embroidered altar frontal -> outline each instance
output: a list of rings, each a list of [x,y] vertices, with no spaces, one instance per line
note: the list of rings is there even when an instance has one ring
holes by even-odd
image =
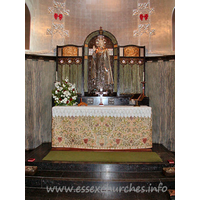
[[[81,106],[83,107],[75,106],[57,106],[52,108],[52,147],[76,148],[79,149],[120,150],[152,148],[152,128],[151,107],[145,106],[138,107],[128,106]]]

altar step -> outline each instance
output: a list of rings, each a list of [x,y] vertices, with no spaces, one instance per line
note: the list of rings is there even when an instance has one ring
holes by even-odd
[[[136,193],[130,192],[126,193],[122,192],[112,192],[108,191],[100,193],[78,193],[54,192],[49,192],[48,193],[46,189],[30,188],[26,188],[25,199],[28,200],[77,200],[173,200],[176,198],[172,197],[170,199],[170,196],[168,192],[162,193],[163,192],[157,193],[158,192],[144,193]]]
[[[175,177],[167,177],[163,175],[161,171],[147,172],[120,173],[112,172],[78,172],[58,171],[39,171],[33,176],[25,176],[25,183],[26,187],[32,187],[43,188],[57,186],[81,186],[79,187],[86,186],[102,186],[107,184],[111,186],[119,187],[123,187],[131,185],[135,187],[140,186],[144,186],[147,188],[150,186],[154,187],[158,187],[160,183],[163,183],[159,186],[167,186],[168,189],[174,189],[175,185]]]
[[[44,143],[34,150],[30,151],[27,151],[25,157],[25,165],[28,166],[37,166],[38,170],[45,171],[52,170],[56,171],[60,170],[62,171],[77,172],[119,172],[123,173],[126,172],[139,172],[158,171],[162,171],[163,167],[173,167],[174,165],[175,164],[170,164],[169,165],[168,160],[175,160],[175,155],[171,152],[166,149],[163,145],[157,144],[153,144],[153,146],[152,151],[156,152],[161,158],[164,161],[160,163],[105,163],[83,162],[75,162],[53,161],[43,161],[42,159],[48,154],[51,149],[51,143]],[[34,158],[36,160],[33,162],[28,162],[29,157],[30,158]]]
[[[144,199],[170,200],[167,190],[175,188],[175,177],[167,177],[163,175],[161,171],[147,172],[119,173],[107,172],[78,172],[56,171],[39,171],[33,176],[25,176],[26,195],[26,199],[82,199],[124,199],[131,199],[146,200]],[[92,189],[92,192],[86,192],[87,186],[89,191]],[[155,191],[160,187],[161,187],[159,192]],[[140,192],[142,188],[146,191],[144,192]],[[84,188],[85,192],[80,192]],[[76,191],[79,186],[79,192]],[[123,188],[127,188],[126,190]]]
[[[26,195],[26,199],[93,199],[139,199],[143,200],[148,199],[155,199],[160,200],[170,199],[168,192],[143,192],[145,193],[130,192],[126,193],[124,190],[125,187],[140,188],[145,188],[145,190],[156,189],[160,186],[164,189],[175,189],[175,177],[168,177],[162,174],[163,167],[173,167],[175,164],[169,164],[167,160],[174,160],[175,158],[174,153],[170,152],[162,145],[154,144],[152,150],[158,154],[164,162],[160,163],[114,163],[110,164],[96,163],[72,162],[43,161],[42,158],[51,150],[51,144],[43,144],[34,150],[26,152],[25,165],[28,166],[37,166],[39,171],[33,176],[25,176]],[[61,192],[55,191],[57,189],[69,186],[74,188],[86,186],[98,188],[99,187],[117,188],[123,190],[120,192],[113,192],[109,190],[99,193],[82,193],[70,192],[66,193],[65,191]],[[51,188],[49,187],[56,189],[52,192],[47,192],[47,188]],[[35,162],[28,162],[28,158],[35,158]]]

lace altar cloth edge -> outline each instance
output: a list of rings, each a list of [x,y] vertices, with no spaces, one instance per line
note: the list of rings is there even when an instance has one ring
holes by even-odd
[[[52,108],[52,116],[54,117],[63,116],[61,117],[82,116],[97,116],[124,117],[151,117],[151,107],[145,106],[136,107],[130,106],[80,106],[56,106]]]

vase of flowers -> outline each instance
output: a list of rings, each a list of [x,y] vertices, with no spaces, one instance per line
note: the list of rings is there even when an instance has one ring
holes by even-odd
[[[70,106],[77,105],[77,101],[76,103],[77,97],[77,91],[75,86],[76,85],[68,82],[68,78],[67,78],[61,82],[56,82],[55,84],[55,88],[52,92],[52,95],[56,106],[63,106],[67,105]]]

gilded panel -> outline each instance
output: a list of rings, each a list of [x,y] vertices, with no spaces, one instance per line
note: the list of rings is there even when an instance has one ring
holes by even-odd
[[[127,57],[139,57],[139,48],[137,47],[132,46],[128,47],[125,47],[124,50],[124,56]]]
[[[63,50],[63,56],[78,56],[78,48],[73,46],[66,46],[68,47],[64,47]]]

